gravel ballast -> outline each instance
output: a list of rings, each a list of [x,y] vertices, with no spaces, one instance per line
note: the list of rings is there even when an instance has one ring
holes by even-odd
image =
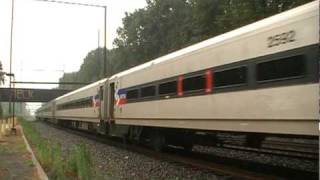
[[[256,162],[262,164],[270,165],[278,167],[282,167],[299,170],[311,172],[318,172],[319,168],[318,163],[315,159],[314,161],[311,160],[306,160],[295,158],[286,157],[278,155],[267,155],[262,153],[254,152],[248,152],[230,149],[226,150],[225,148],[220,148],[214,147],[216,148],[196,145],[198,146],[194,146],[193,150],[199,152],[203,153],[210,154],[221,157],[226,157],[234,159],[244,160],[248,160],[252,162]]]
[[[103,172],[103,179],[153,179],[208,179],[212,180],[219,179],[226,179],[227,177],[219,176],[207,171],[196,168],[189,167],[178,164],[171,163],[151,158],[144,155],[132,152],[119,148],[98,142],[73,134],[55,128],[40,122],[36,122],[35,126],[42,136],[56,143],[60,143],[64,154],[70,151],[73,145],[81,143],[85,144],[89,149],[97,169],[101,172]]]
[[[172,163],[152,158],[147,156],[110,145],[102,143],[74,134],[56,128],[42,122],[36,122],[35,127],[43,137],[60,144],[65,155],[70,151],[73,145],[82,143],[86,145],[90,151],[96,167],[94,168],[102,172],[103,179],[183,179],[208,179],[212,180],[219,179],[233,179],[229,176],[222,176],[218,175],[213,172],[176,163]],[[227,150],[223,148],[217,148],[201,146],[195,146],[192,151],[195,151],[210,154],[221,157],[227,157],[235,159],[246,160],[263,164],[269,164],[277,166],[312,172],[318,172],[318,162],[298,159],[289,159],[285,157],[265,155],[265,154],[240,151],[236,150]]]

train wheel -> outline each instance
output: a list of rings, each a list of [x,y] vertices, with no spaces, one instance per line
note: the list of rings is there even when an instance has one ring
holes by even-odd
[[[189,152],[191,152],[193,148],[193,144],[185,144],[184,146],[183,144],[184,151]]]
[[[161,133],[157,132],[151,135],[151,145],[154,150],[158,152],[161,152],[166,145],[166,141],[165,136]]]
[[[265,137],[263,137],[265,136],[257,133],[252,133],[248,135],[247,136],[247,146],[255,148],[261,148],[262,141],[263,141]]]

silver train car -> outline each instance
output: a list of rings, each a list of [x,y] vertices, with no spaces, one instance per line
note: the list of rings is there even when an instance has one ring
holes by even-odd
[[[161,57],[94,83],[57,98],[40,108],[36,113],[37,119],[44,119],[67,126],[86,129],[113,136],[119,136],[134,140],[146,139],[159,149],[165,144],[181,145],[186,148],[192,147],[196,134],[206,134],[213,142],[218,132],[244,135],[248,136],[247,141],[254,146],[259,145],[264,138],[270,135],[311,138],[316,139],[319,134],[318,120],[319,116],[319,47],[319,2],[318,0],[204,41]]]

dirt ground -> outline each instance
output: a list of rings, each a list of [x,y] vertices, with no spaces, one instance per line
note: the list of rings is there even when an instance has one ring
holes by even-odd
[[[31,155],[27,150],[20,132],[19,126],[17,129],[17,135],[8,132],[4,135],[0,136],[0,180],[37,180],[39,179],[36,172],[36,169],[32,162]]]

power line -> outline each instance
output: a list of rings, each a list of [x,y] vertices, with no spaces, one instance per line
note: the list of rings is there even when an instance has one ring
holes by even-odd
[[[36,0],[34,1],[39,1],[50,2],[63,4],[76,5],[83,6],[96,7],[105,8],[106,6],[99,5],[93,4],[82,3],[72,2],[59,1],[53,0]]]
[[[75,85],[86,85],[90,83],[80,82],[39,82],[23,81],[13,81],[10,83],[21,84],[64,84],[68,85],[66,84]]]

